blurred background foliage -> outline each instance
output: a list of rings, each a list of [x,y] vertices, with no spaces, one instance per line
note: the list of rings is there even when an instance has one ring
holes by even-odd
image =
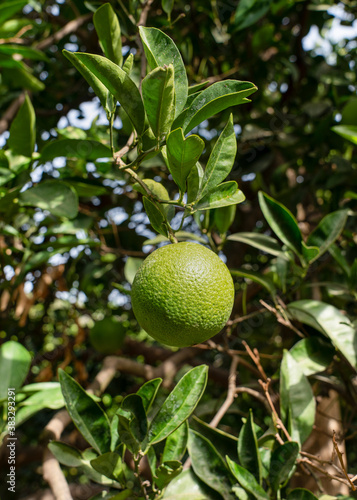
[[[116,353],[157,366],[170,351],[156,348],[156,344],[139,328],[131,311],[128,290],[138,264],[154,246],[150,241],[155,237],[143,208],[140,194],[133,190],[125,175],[107,161],[89,160],[87,153],[59,152],[27,159],[13,151],[9,155],[9,126],[27,91],[36,112],[36,141],[38,153],[55,138],[92,139],[109,145],[108,122],[97,98],[77,70],[62,56],[62,49],[101,54],[91,15],[103,2],[72,0],[7,0],[0,5],[0,139],[4,149],[0,153],[0,339],[20,341],[34,356],[26,383],[55,381],[58,367],[64,368],[84,386],[96,375],[105,354],[97,351],[89,341],[90,328],[105,317],[121,322],[126,337]],[[233,212],[228,210],[187,219],[183,228],[215,246],[231,269],[272,275],[282,303],[311,298],[329,302],[356,319],[356,218],[350,217],[333,248],[304,272],[242,242],[226,239],[231,233],[252,232],[273,235],[259,207],[257,191],[264,190],[292,211],[305,238],[328,213],[345,208],[355,214],[357,201],[356,146],[331,130],[336,125],[357,126],[356,69],[356,1],[201,0],[165,2],[153,1],[145,25],[157,27],[172,37],[182,53],[190,85],[230,78],[254,82],[258,88],[250,103],[233,109],[239,151],[229,179],[237,180],[247,199]],[[264,308],[258,300],[272,300],[266,288],[242,275],[235,278],[237,294],[231,324],[215,340],[219,345],[243,351],[242,339],[262,353],[261,361],[268,375],[273,377],[280,364],[283,348],[290,349],[299,339],[294,331],[276,321],[276,317]],[[45,206],[27,206],[19,200],[20,192],[39,182],[61,180],[79,200],[78,216],[68,218],[54,214],[51,190]],[[344,433],[353,436],[356,430],[354,375],[334,361],[313,382],[316,394],[326,392],[332,384],[342,393]],[[137,27],[144,3],[137,0],[111,0],[122,29],[123,55],[134,54],[133,78],[140,79],[140,63]],[[212,349],[198,352],[198,361],[209,363],[219,384],[211,381],[196,414],[207,421],[221,404],[229,360],[224,350]],[[237,435],[241,416],[246,416],[253,406],[257,423],[264,425],[265,413],[258,402],[245,393],[222,420],[222,428]],[[143,381],[133,374],[119,374],[103,395],[103,404],[114,412],[124,394],[130,393]],[[37,470],[40,458],[33,456],[30,464],[24,459],[18,485],[19,493],[45,487]],[[228,118],[228,110],[201,124],[196,132],[206,140],[205,160]],[[18,429],[23,447],[36,446],[39,428],[43,427],[54,410],[49,409],[32,416],[31,425]],[[143,176],[162,182],[173,197],[176,188],[159,156],[143,164]],[[123,148],[131,134],[130,122],[120,108],[115,123],[115,149]],[[258,379],[253,369],[242,364],[239,370],[239,383],[256,388]],[[350,472],[357,473],[357,452],[347,439],[347,455]],[[234,323],[239,316],[253,314],[247,321]],[[71,469],[73,481],[81,481]]]

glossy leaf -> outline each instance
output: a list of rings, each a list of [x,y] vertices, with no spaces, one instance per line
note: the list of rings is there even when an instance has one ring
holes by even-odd
[[[103,108],[106,109],[107,107],[108,89],[101,81],[98,77],[93,74],[91,70],[87,68],[87,67],[74,53],[64,49],[62,52],[65,57],[69,60],[85,79],[99,99]]]
[[[35,124],[36,120],[34,109],[27,93],[24,101],[11,124],[9,132],[10,132],[10,136],[7,142],[7,145],[15,155],[21,155],[31,158],[34,151],[36,136]]]
[[[144,132],[145,124],[145,112],[144,107],[139,90],[131,79],[124,70],[106,58],[102,56],[90,54],[74,52],[75,57],[87,67],[107,88],[115,97],[119,102],[127,114],[138,134],[140,135]]]
[[[262,0],[258,1],[254,0],[239,3],[234,16],[234,20],[235,30],[239,31],[256,24],[270,9],[270,0]]]
[[[332,130],[345,139],[346,139],[353,143],[353,144],[357,144],[357,126],[355,125],[339,125],[332,127]]]
[[[162,183],[157,182],[152,179],[143,178],[142,180],[153,194],[158,198],[162,200],[171,200],[168,192]],[[173,205],[163,203],[159,205],[160,212],[163,209],[166,216],[169,221],[172,219],[175,214],[175,210]],[[139,192],[143,195],[146,195],[146,191],[144,189],[139,183],[135,183],[132,188]]]
[[[32,206],[47,210],[52,214],[59,217],[75,218],[78,213],[78,196],[73,188],[63,182],[55,180],[48,180],[22,192],[19,196],[20,204],[24,206]]]
[[[53,159],[58,157],[79,158],[90,160],[96,160],[99,158],[111,158],[112,154],[109,147],[97,141],[92,140],[72,139],[65,138],[46,143],[42,150],[40,159],[41,163],[53,160]]]
[[[149,440],[150,444],[158,443],[169,436],[175,430],[191,415],[202,396],[206,386],[208,369],[207,365],[200,365],[192,369],[183,376],[166,399],[159,411],[154,418],[151,424],[149,432]]]
[[[229,500],[235,497],[231,492],[232,483],[230,473],[227,468],[224,461],[210,442],[205,437],[194,431],[190,430],[188,440],[188,449],[192,464],[192,467],[195,473],[203,482],[222,495],[225,500]]]
[[[234,436],[220,429],[211,427],[209,424],[200,419],[194,415],[190,421],[190,427],[206,437],[212,444],[221,456],[224,457],[227,455],[233,460],[238,460],[237,447],[238,439]]]
[[[214,210],[214,221],[216,226],[218,230],[222,235],[226,233],[233,222],[235,218],[236,212],[236,205],[232,205],[230,206],[218,208]]]
[[[139,32],[143,45],[146,57],[151,68],[154,69],[159,66],[162,66],[172,64],[174,68],[174,77],[176,97],[175,110],[175,117],[181,112],[185,105],[187,98],[187,89],[188,87],[186,71],[180,52],[171,38],[157,28],[150,28],[142,26],[139,26]]]
[[[110,423],[111,443],[110,448],[110,452],[114,452],[119,445],[120,444],[119,429],[119,417],[116,413],[111,420]]]
[[[98,472],[103,475],[111,479],[117,480],[121,483],[124,479],[123,474],[123,464],[121,456],[117,453],[113,452],[109,452],[103,454],[96,458],[90,461],[91,466]]]
[[[270,227],[281,240],[284,243],[297,254],[301,256],[302,250],[302,236],[296,220],[290,211],[284,206],[266,194],[260,191],[259,194],[259,201],[260,207]]]
[[[45,389],[38,391],[32,394],[19,404],[22,406],[42,406],[42,408],[58,409],[63,407],[65,404],[59,383],[58,386]]]
[[[331,245],[335,242],[342,232],[345,226],[348,216],[348,210],[339,210],[326,215],[320,222],[314,231],[309,236],[307,243],[310,245],[314,245],[319,247],[319,253],[309,262],[311,263],[319,258],[322,254],[326,252]]]
[[[131,72],[134,60],[134,56],[133,53],[129,53],[129,54],[126,59],[125,62],[122,67],[123,69],[127,74],[129,77]]]
[[[142,81],[142,93],[145,109],[151,129],[159,141],[169,133],[174,118],[175,106],[174,68],[172,64],[164,67],[158,67],[151,71]]]
[[[203,140],[198,135],[191,135],[185,139],[182,129],[178,128],[170,133],[167,139],[166,145],[167,163],[170,172],[175,182],[179,187],[182,193],[186,191],[186,180],[202,153],[205,145]]]
[[[171,18],[171,14],[174,4],[174,0],[161,0],[162,7],[163,11],[167,14],[169,21]]]
[[[202,482],[191,469],[184,471],[169,484],[162,496],[163,500],[221,500],[221,496]]]
[[[8,389],[12,389],[16,390],[20,388],[26,377],[30,368],[31,360],[31,356],[27,349],[19,343],[11,340],[2,344],[0,348],[0,400],[8,397]]]
[[[168,232],[167,227],[165,223],[165,219],[162,213],[158,207],[148,198],[145,195],[143,198],[143,202],[145,210],[149,218],[151,224],[154,230],[166,237],[168,237]]]
[[[308,337],[297,342],[289,352],[298,364],[305,376],[308,376],[325,370],[331,364],[335,351],[331,345],[317,337]]]
[[[227,455],[226,459],[229,467],[232,473],[240,485],[247,491],[257,500],[269,500],[269,498],[261,486],[257,481],[254,475],[245,468],[232,461]]]
[[[302,488],[297,488],[291,491],[290,491],[287,497],[287,500],[318,500],[318,498],[310,491],[306,489]],[[320,499],[322,498],[321,496]]]
[[[268,290],[268,292],[275,296],[276,293],[275,285],[273,281],[270,277],[263,274],[259,272],[251,271],[247,271],[243,269],[232,269],[230,271],[233,277],[235,276],[247,278],[259,284]]]
[[[195,127],[207,119],[227,108],[251,101],[247,97],[257,90],[256,86],[252,83],[235,80],[225,80],[220,82],[215,83],[201,92],[193,101],[191,105],[185,114],[185,118],[182,125],[185,135]]]
[[[117,17],[110,3],[105,3],[97,9],[93,16],[93,21],[100,43],[102,49],[107,58],[118,65],[122,65],[122,49],[120,25]]]
[[[160,490],[168,484],[176,477],[182,472],[182,466],[181,462],[174,460],[166,461],[159,466],[156,470],[156,475],[155,473],[154,481],[157,486]]]
[[[71,467],[78,467],[82,465],[83,458],[80,452],[75,448],[65,443],[58,441],[51,441],[48,445],[48,447],[53,454],[60,463],[66,466]]]
[[[280,382],[281,412],[282,420],[286,423],[288,415],[290,416],[290,422],[291,427],[290,431],[292,438],[302,444],[308,437],[312,431],[315,419],[316,402],[309,382],[299,365],[288,351],[285,350],[284,353],[280,371]]]
[[[88,443],[101,454],[107,452],[110,448],[110,428],[108,418],[101,408],[86,392],[74,379],[67,374],[64,370],[59,369],[59,379],[66,404],[67,410],[77,428]]]
[[[136,394],[130,394],[124,398],[121,405],[121,409],[125,410],[131,414],[130,424],[129,425],[130,431],[132,435],[138,443],[143,442],[147,434],[148,426],[146,415],[144,407],[143,401],[140,395]]]
[[[288,305],[287,310],[289,317],[311,326],[327,336],[331,340],[333,344],[343,355],[349,362],[356,371],[357,367],[357,334],[356,330],[348,317],[343,314],[335,307],[329,304],[320,301],[310,300],[302,300],[293,302]]]
[[[277,241],[273,238],[269,236],[263,234],[251,232],[241,232],[239,233],[235,233],[227,237],[228,240],[235,241],[247,244],[253,247],[263,251],[272,255],[278,256],[283,255],[281,247]]]
[[[273,452],[271,458],[269,474],[269,482],[271,487],[273,491],[277,491],[280,485],[284,484],[288,478],[294,466],[299,453],[299,446],[297,442],[290,441],[278,446]]]
[[[237,143],[233,125],[233,115],[231,114],[227,124],[215,144],[208,160],[204,173],[201,189],[200,197],[202,198],[213,190],[219,184],[226,179],[233,166],[237,150]]]
[[[187,420],[182,424],[172,433],[168,437],[166,441],[163,453],[162,460],[164,462],[175,460],[180,461],[183,457],[185,453],[187,445],[188,435],[188,425]]]
[[[216,189],[205,196],[194,206],[194,211],[199,210],[204,210],[222,207],[240,203],[244,201],[245,197],[242,191],[238,188],[238,184],[234,181],[228,181],[217,186]]]
[[[250,408],[249,416],[240,431],[238,439],[238,455],[240,464],[252,474],[257,482],[261,485],[262,473],[262,466],[259,453],[257,438],[254,427],[253,414],[252,410]]]
[[[187,203],[191,203],[197,201],[200,191],[202,184],[204,173],[203,168],[198,161],[192,168],[188,177],[187,178]]]

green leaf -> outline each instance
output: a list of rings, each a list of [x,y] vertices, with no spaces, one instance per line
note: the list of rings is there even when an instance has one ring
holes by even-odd
[[[247,271],[243,269],[237,269],[239,270],[232,269],[234,270],[230,270],[232,276],[235,276],[247,278],[259,284],[265,288],[274,296],[276,293],[276,289],[273,280],[268,276],[264,275],[260,272],[251,271]]]
[[[164,67],[158,67],[151,71],[142,81],[142,93],[145,109],[151,129],[158,140],[162,140],[169,132],[174,118],[175,106],[174,68],[172,64]]]
[[[15,87],[29,90],[35,92],[41,91],[45,89],[44,83],[39,80],[34,76],[30,73],[30,69],[22,63],[18,61],[13,61],[19,63],[19,67],[10,67],[6,69],[6,76],[7,80],[11,81]]]
[[[269,500],[269,498],[261,486],[257,481],[254,475],[246,469],[242,467],[233,461],[227,456],[226,459],[228,465],[232,473],[242,487],[247,491],[253,495],[256,500]]]
[[[40,161],[42,163],[53,160],[53,159],[58,157],[79,158],[89,160],[96,160],[99,158],[111,158],[112,156],[111,149],[107,146],[97,141],[92,140],[72,139],[65,138],[46,143],[41,152]]]
[[[19,194],[19,198],[20,204],[24,206],[34,206],[48,211],[55,216],[62,217],[73,218],[77,216],[78,212],[78,197],[74,189],[70,186],[60,181],[54,180],[47,180]]]
[[[178,128],[170,133],[166,142],[167,166],[175,182],[183,193],[186,191],[186,180],[202,153],[205,145],[203,140],[198,135],[191,135],[185,139],[182,129]]]
[[[245,197],[242,191],[238,188],[238,184],[234,181],[229,181],[221,184],[216,187],[215,190],[209,193],[201,199],[193,206],[193,211],[210,209],[227,206],[240,203],[244,201]]]
[[[319,248],[316,246],[308,246],[303,240],[302,243],[302,254],[305,260],[309,263],[311,263],[318,258],[319,254]]]
[[[179,242],[181,241],[185,241],[190,240],[197,241],[205,245],[209,244],[208,243],[208,240],[195,234],[191,233],[187,231],[176,231],[175,236]],[[154,238],[147,240],[143,241],[143,246],[148,245],[156,245],[163,242],[168,242],[169,240],[168,238],[161,235],[159,235]]]
[[[161,3],[163,11],[167,14],[168,18],[168,20],[171,20],[171,14],[174,4],[174,0],[161,0]]]
[[[238,460],[237,447],[238,439],[234,436],[225,432],[220,429],[214,428],[205,422],[194,415],[190,421],[190,425],[192,429],[198,431],[202,435],[203,435],[211,442],[218,452],[223,457],[227,455],[233,460]]]
[[[108,91],[107,87],[103,84],[99,78],[93,74],[81,60],[73,53],[64,49],[63,49],[62,53],[73,65],[80,73],[85,79],[99,99],[103,108],[107,110],[107,105]]]
[[[148,179],[144,178],[142,180],[152,193],[158,198],[162,200],[170,200],[169,194],[165,187],[161,183],[157,182],[152,179]],[[175,214],[175,210],[173,205],[167,204],[160,204],[159,207],[160,211],[163,210],[168,220],[171,220]],[[146,195],[146,190],[138,183],[133,184],[133,189],[139,192],[143,195]]]
[[[292,438],[302,444],[308,437],[312,431],[315,419],[316,402],[309,382],[299,365],[288,351],[284,350],[283,359],[281,364],[280,375],[281,417],[286,424],[289,414],[291,427],[290,431]]]
[[[214,210],[214,221],[219,232],[222,236],[226,233],[233,222],[235,218],[236,212],[236,205],[232,205],[230,206],[218,208]]]
[[[129,427],[132,435],[138,443],[142,443],[146,437],[148,429],[148,425],[144,406],[143,401],[140,395],[136,394],[130,394],[124,398],[121,405],[121,409],[131,413],[131,417]]]
[[[123,463],[121,457],[118,453],[112,452],[107,452],[100,456],[91,460],[90,463],[93,468],[99,473],[109,478],[114,480],[118,480],[120,483],[125,481],[123,474]]]
[[[129,53],[129,54],[126,59],[124,64],[122,67],[123,69],[127,74],[129,77],[133,66],[134,58],[134,57],[133,53]]]
[[[309,262],[311,263],[318,259],[322,254],[326,252],[331,245],[335,242],[342,232],[346,223],[348,216],[348,210],[339,210],[326,215],[320,222],[314,231],[309,236],[307,242],[308,245],[314,245],[319,247],[319,253]]]
[[[29,59],[48,61],[47,57],[42,51],[26,46],[6,44],[2,44],[0,47],[0,54],[13,55],[18,54],[24,58]]]
[[[194,473],[191,469],[184,471],[169,484],[162,497],[163,500],[221,500],[222,497],[203,483]]]
[[[357,369],[357,334],[356,330],[348,317],[343,314],[335,307],[329,304],[320,301],[310,300],[300,300],[288,304],[287,311],[290,319],[294,319],[311,326],[330,338],[333,344],[344,356],[355,370]]]
[[[307,376],[324,371],[329,366],[333,359],[335,352],[331,345],[317,337],[310,337],[301,340],[295,344],[289,352],[294,359],[298,364],[305,376]]]
[[[143,259],[140,258],[128,257],[125,263],[124,268],[124,275],[126,280],[127,280],[131,285],[139,268],[143,262]]]
[[[160,491],[176,477],[182,472],[182,466],[181,462],[174,460],[169,460],[171,461],[166,461],[159,466],[156,470],[156,475],[155,473],[154,481]]]
[[[4,23],[7,19],[11,18],[11,17],[25,6],[28,2],[29,1],[23,0],[11,0],[3,2],[0,6],[0,25]]]
[[[354,144],[357,144],[357,126],[349,125],[337,125],[339,126],[335,126],[330,130],[332,130],[344,138],[348,140]]]
[[[151,445],[159,442],[166,438],[174,431],[191,415],[202,396],[206,386],[207,381],[208,367],[205,365],[200,365],[190,370],[182,377],[173,390],[166,399],[161,408],[152,421],[149,432],[149,441]]]
[[[100,43],[102,49],[107,58],[117,65],[122,65],[122,49],[120,25],[117,17],[110,3],[105,3],[97,9],[93,16],[93,21]]]
[[[159,388],[162,382],[162,378],[157,378],[146,382],[146,383],[141,386],[137,393],[142,399],[143,404],[146,414],[150,409],[154,401],[157,394]]]
[[[200,198],[202,198],[213,190],[219,184],[224,180],[230,172],[233,166],[237,150],[237,143],[233,125],[233,115],[231,114],[227,124],[215,144],[208,160],[202,183]]]
[[[162,213],[158,207],[148,198],[145,195],[143,198],[143,202],[145,210],[149,218],[151,224],[154,230],[155,230],[163,236],[168,237],[168,232],[167,227],[165,223],[165,219]]]
[[[247,0],[239,2],[234,18],[235,31],[239,31],[244,29],[255,24],[269,11],[271,0]]]
[[[7,399],[8,393],[8,389],[14,389],[15,391],[21,387],[29,371],[31,362],[31,356],[27,349],[19,343],[14,341],[7,341],[1,345],[0,350],[0,399]]]
[[[31,395],[19,404],[22,406],[40,406],[43,408],[57,409],[62,408],[65,404],[59,383],[56,387],[52,387],[38,391]]]
[[[220,82],[215,83],[203,91],[195,98],[185,114],[185,118],[182,125],[185,135],[195,127],[207,119],[223,110],[243,103],[251,101],[246,98],[258,89],[253,83],[234,80],[225,80]]]
[[[201,188],[204,174],[204,170],[198,161],[192,168],[188,177],[187,178],[187,203],[192,203],[197,201]]]
[[[173,64],[174,70],[174,77],[176,96],[175,113],[175,117],[182,111],[187,99],[187,89],[188,87],[186,71],[182,58],[178,49],[171,38],[157,28],[150,28],[139,26],[139,32],[143,45],[146,57],[151,68],[153,69],[159,66]]]
[[[10,132],[10,136],[7,142],[7,145],[15,155],[21,155],[31,158],[34,150],[36,137],[36,132],[35,125],[36,119],[34,109],[27,93],[24,101],[11,124],[9,132]]]
[[[205,437],[194,431],[190,430],[188,440],[188,450],[192,463],[192,467],[195,473],[203,482],[222,495],[225,500],[229,500],[235,497],[231,492],[232,484],[230,474],[226,466],[224,461],[210,442]]]
[[[270,485],[274,492],[276,492],[281,484],[285,483],[289,476],[294,466],[299,453],[299,443],[291,441],[278,446],[273,452],[271,458],[269,474],[269,481]]]
[[[270,227],[281,240],[284,243],[298,255],[301,255],[302,251],[302,236],[296,220],[292,214],[286,207],[269,196],[260,190],[259,195],[259,201],[260,207]]]
[[[119,102],[128,116],[139,136],[143,133],[145,128],[145,112],[144,107],[139,90],[131,79],[124,70],[106,58],[102,56],[90,54],[74,52],[75,57],[87,67],[107,88],[115,97]]]
[[[183,457],[185,453],[187,445],[188,435],[188,425],[187,420],[182,424],[172,433],[168,437],[166,441],[163,453],[162,460],[164,462],[175,460],[180,461]]]
[[[64,370],[59,369],[59,379],[66,404],[67,410],[77,428],[88,443],[101,454],[107,452],[110,448],[110,428],[108,418],[102,409],[73,378],[68,375]]]
[[[243,425],[239,434],[238,443],[238,455],[240,464],[252,474],[257,482],[261,485],[262,473],[262,466],[258,449],[258,443],[254,427],[253,414],[252,410],[250,409],[248,417],[245,424]]]
[[[75,448],[69,445],[62,442],[57,441],[53,441],[48,444],[49,449],[60,463],[66,466],[71,467],[81,467],[83,460],[81,453]]]
[[[287,497],[287,500],[318,500],[318,498],[312,493],[308,490],[303,488],[297,488],[291,491],[290,491]],[[321,496],[320,499],[322,498]],[[331,499],[332,500],[332,496]]]

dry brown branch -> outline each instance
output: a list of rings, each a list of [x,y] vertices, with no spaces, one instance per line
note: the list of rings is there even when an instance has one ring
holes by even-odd
[[[268,379],[266,383],[261,380],[259,380],[259,382],[263,389],[267,400],[269,404],[271,411],[273,415],[273,421],[275,421],[275,424],[277,428],[282,430],[288,440],[288,441],[292,441],[292,439],[281,419],[277,412],[270,395],[269,388],[272,379]]]
[[[350,479],[346,469],[345,465],[343,461],[343,457],[341,452],[339,449],[336,439],[335,431],[333,431],[333,442],[334,448],[336,452],[342,470],[349,483],[352,490],[356,492],[356,488],[352,481]]]
[[[81,16],[69,22],[62,28],[51,36],[43,40],[34,47],[39,50],[43,50],[52,45],[56,43],[66,36],[76,31],[82,25],[92,17],[92,12]]]
[[[260,356],[259,352],[256,348],[252,351],[246,341],[242,342],[249,355],[257,367],[258,370],[260,374],[263,378],[265,382],[268,382],[268,378],[260,362]]]
[[[305,338],[305,335],[296,328],[284,314],[284,316],[275,308],[264,301],[260,299],[260,302],[267,310],[271,312],[275,315],[278,322],[288,328],[295,332],[299,337],[304,338]],[[283,311],[284,310],[281,306],[281,310]]]
[[[242,393],[246,393],[250,395],[259,401],[270,411],[270,407],[265,397],[260,392],[248,387],[243,386],[241,387],[237,387],[236,390],[236,394]]]
[[[237,367],[239,362],[239,358],[233,355],[230,369],[228,381],[228,390],[226,398],[224,402],[210,423],[210,427],[217,427],[217,426],[233,402],[237,395],[236,388],[236,375]]]

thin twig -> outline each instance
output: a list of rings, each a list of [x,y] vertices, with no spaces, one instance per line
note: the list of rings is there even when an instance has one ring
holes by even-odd
[[[268,379],[266,383],[261,380],[258,381],[262,387],[272,412],[276,425],[277,428],[282,430],[288,440],[288,441],[292,441],[292,439],[281,419],[276,410],[272,400],[271,397],[269,390],[269,386],[271,382],[271,379]]]
[[[69,22],[62,28],[51,36],[40,42],[35,46],[35,49],[42,50],[56,43],[69,34],[75,32],[78,28],[92,17],[92,12],[79,17]]]
[[[356,487],[355,486],[352,482],[349,477],[345,466],[343,460],[342,454],[340,450],[339,449],[336,439],[336,434],[334,430],[333,433],[333,443],[334,447],[343,472],[345,476],[350,484],[351,489],[354,491],[356,491]]]
[[[236,388],[236,375],[237,367],[239,362],[239,358],[233,355],[230,370],[228,380],[228,389],[226,398],[224,402],[214,417],[211,421],[209,425],[212,427],[217,427],[217,426],[227,411],[234,401],[237,395]]]
[[[242,342],[248,353],[251,358],[257,367],[258,370],[260,374],[263,378],[266,383],[269,380],[260,362],[260,356],[258,351],[255,347],[254,352],[253,352],[249,346],[246,341],[242,341]]]
[[[301,332],[292,324],[288,318],[283,316],[276,308],[268,304],[264,301],[260,299],[260,302],[267,310],[271,312],[275,315],[278,322],[288,328],[295,332],[299,337],[304,338],[305,338],[305,335]]]

